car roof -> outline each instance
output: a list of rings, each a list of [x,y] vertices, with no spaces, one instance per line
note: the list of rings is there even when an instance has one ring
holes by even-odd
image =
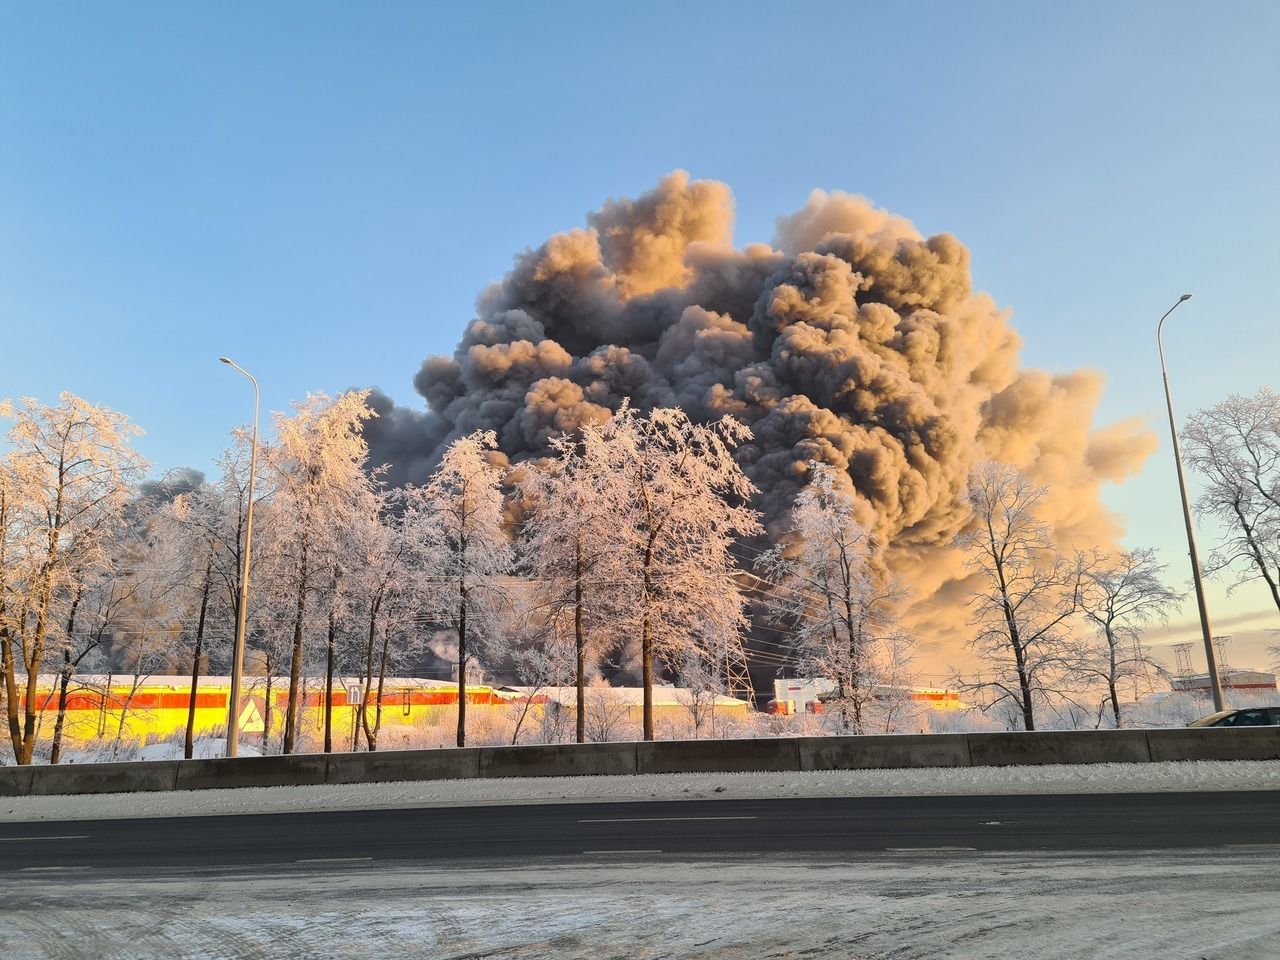
[[[1197,719],[1190,724],[1192,726],[1205,726],[1210,724],[1217,720],[1230,716],[1238,712],[1237,710],[1222,710],[1210,714]]]

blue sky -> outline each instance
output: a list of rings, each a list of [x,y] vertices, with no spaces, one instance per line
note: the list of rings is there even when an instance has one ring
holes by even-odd
[[[1280,312],[1272,292],[1280,251],[1280,4],[994,3],[975,4],[527,3],[21,4],[0,0],[0,395],[51,398],[64,388],[126,412],[147,430],[140,447],[157,466],[208,466],[232,425],[247,418],[248,388],[215,360],[228,352],[260,377],[268,410],[313,390],[377,384],[405,403],[416,400],[409,381],[425,354],[450,351],[481,288],[507,270],[515,252],[581,220],[607,197],[640,193],[673,168],[728,182],[737,196],[737,242],[770,240],[775,216],[798,209],[814,186],[862,193],[930,232],[951,231],[971,248],[975,283],[1013,311],[1029,364],[1056,370],[1093,366],[1109,376],[1101,419],[1163,416],[1153,324],[1180,292],[1194,292],[1167,336],[1175,398],[1183,414],[1236,391],[1275,385]],[[1180,577],[1186,562],[1165,431],[1143,475],[1107,496],[1128,519],[1130,543],[1159,545]],[[1247,591],[1228,601],[1215,591],[1224,618],[1267,608],[1265,595]]]

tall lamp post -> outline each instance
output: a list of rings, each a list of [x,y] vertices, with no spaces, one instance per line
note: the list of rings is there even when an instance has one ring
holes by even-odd
[[[1163,324],[1170,314],[1180,305],[1191,298],[1191,294],[1183,294],[1161,318],[1157,328],[1157,339],[1174,454],[1184,519],[1207,664],[1207,673],[1215,710],[1223,710],[1223,694],[1214,651],[1212,634],[1194,533],[1194,526],[1185,481],[1178,437],[1162,343],[1162,332]]]
[[[245,521],[245,530],[233,656],[226,744],[226,757],[235,758],[238,753],[240,699],[249,594],[250,560],[252,544],[254,497],[260,397],[258,384],[255,378],[228,357],[221,357],[219,361],[230,366],[247,378],[252,383],[254,391],[254,411]]]

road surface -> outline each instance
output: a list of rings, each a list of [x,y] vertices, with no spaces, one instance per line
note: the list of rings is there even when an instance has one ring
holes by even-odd
[[[997,852],[1147,850],[1273,846],[1280,856],[1280,791],[1094,795],[740,800],[463,807],[208,817],[14,823],[0,824],[0,860],[5,872],[95,871],[129,873],[196,868],[248,871],[294,864],[328,869],[336,862],[392,861],[400,863],[494,859],[512,863],[622,852],[629,856],[815,854],[836,857],[861,853],[964,850]]]
[[[319,813],[0,824],[0,956],[7,960],[244,960],[388,956],[442,960],[987,960],[1149,960],[1155,956],[1230,960],[1276,956],[1280,935],[1276,866],[1280,858],[1280,791],[1228,793],[738,800],[345,810]]]

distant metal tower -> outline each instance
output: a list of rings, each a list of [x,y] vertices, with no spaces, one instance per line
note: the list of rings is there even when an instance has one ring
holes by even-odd
[[[1229,669],[1226,654],[1226,648],[1231,639],[1231,635],[1220,635],[1213,637],[1213,642],[1217,650],[1217,660],[1220,674],[1225,684]]]
[[[1140,700],[1139,681],[1140,672],[1142,683],[1148,691],[1152,689],[1152,683],[1150,667],[1150,662],[1139,638],[1135,635],[1132,639],[1132,656],[1137,669],[1131,672],[1131,679],[1133,686],[1134,702]]]
[[[1172,645],[1176,660],[1175,673],[1178,678],[1186,679],[1192,675],[1192,670],[1190,658],[1190,653],[1195,643],[1185,642]]]
[[[723,665],[725,686],[729,696],[744,700],[754,707],[755,701],[754,689],[749,672],[746,656],[740,641],[729,644]]]

